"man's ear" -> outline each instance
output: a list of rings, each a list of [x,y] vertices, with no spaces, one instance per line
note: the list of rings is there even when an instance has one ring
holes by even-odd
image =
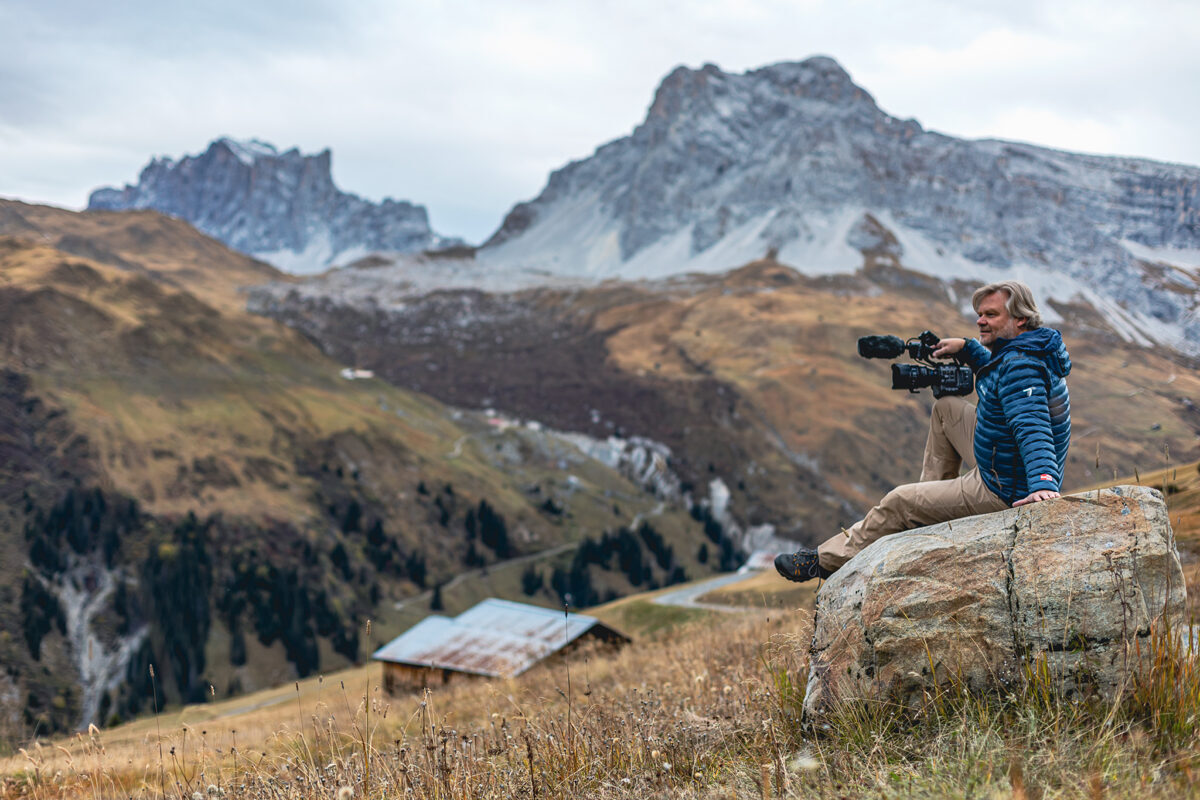
[[[1024,332],[1029,321],[1029,318],[1015,318],[1017,329]]]

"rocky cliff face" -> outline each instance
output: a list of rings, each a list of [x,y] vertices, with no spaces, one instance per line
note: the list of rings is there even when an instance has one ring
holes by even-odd
[[[1200,168],[1126,158],[1087,156],[1005,141],[965,141],[925,130],[915,121],[891,117],[831,59],[820,57],[731,75],[709,64],[698,70],[679,67],[661,83],[644,122],[631,135],[600,147],[593,156],[557,170],[537,199],[515,206],[478,256],[494,270],[537,271],[593,277],[649,277],[692,271],[723,271],[768,254],[809,274],[853,271],[874,259],[947,279],[960,278],[973,283],[1013,277],[1029,282],[1041,296],[1066,301],[1083,300],[1102,312],[1133,341],[1165,343],[1191,353],[1200,352]]]
[[[204,153],[176,160],[166,157],[153,159],[141,172],[137,185],[97,189],[89,197],[89,210],[153,209],[185,220],[228,245],[292,272],[309,273],[352,260],[374,250],[414,252],[460,243],[432,232],[425,207],[387,198],[379,205],[338,189],[331,177],[331,152],[327,149],[316,155],[304,155],[294,148],[284,152],[258,140],[243,142],[223,138],[212,142]]]

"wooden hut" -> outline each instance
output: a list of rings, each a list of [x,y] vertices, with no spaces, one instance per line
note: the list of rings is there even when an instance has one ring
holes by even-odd
[[[469,677],[512,677],[522,673],[552,654],[566,652],[590,640],[616,646],[629,642],[629,638],[589,616],[561,612],[535,606],[490,598],[453,618],[437,615],[428,617],[374,653],[373,658],[382,662],[384,686],[389,693],[414,691]]]

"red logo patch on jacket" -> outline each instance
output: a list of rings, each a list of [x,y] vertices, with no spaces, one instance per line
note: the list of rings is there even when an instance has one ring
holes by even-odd
[[[1042,474],[1038,476],[1039,480],[1044,481],[1053,481],[1053,477],[1048,474]]]

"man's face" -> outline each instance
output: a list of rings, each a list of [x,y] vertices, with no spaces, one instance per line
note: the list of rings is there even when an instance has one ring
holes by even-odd
[[[979,304],[977,324],[980,332],[979,341],[984,345],[990,347],[994,344],[997,338],[1015,339],[1022,331],[1027,318],[1013,318],[1005,308],[1008,297],[1004,291],[998,291],[985,296]]]

